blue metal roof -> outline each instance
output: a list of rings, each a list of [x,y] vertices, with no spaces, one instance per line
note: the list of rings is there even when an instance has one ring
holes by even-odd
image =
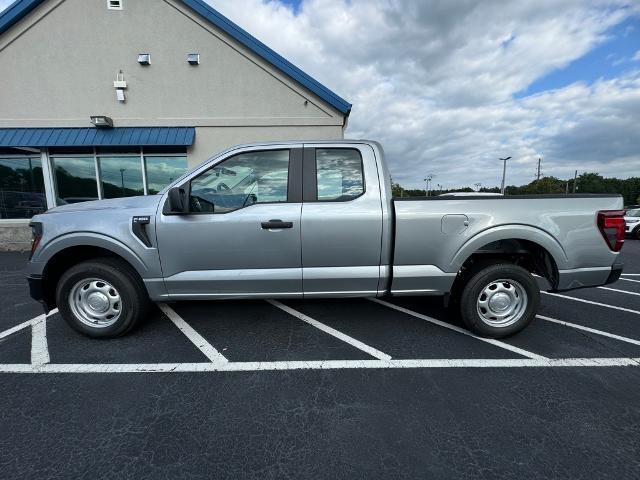
[[[90,128],[0,128],[0,147],[80,147],[103,146],[189,146],[193,144],[195,136],[195,128],[191,127],[125,127],[104,129]]]
[[[233,38],[272,65],[345,115],[349,115],[352,105],[316,80],[291,63],[214,9],[203,0],[181,0],[185,5]],[[0,35],[2,34],[32,10],[46,0],[17,0],[0,14]]]

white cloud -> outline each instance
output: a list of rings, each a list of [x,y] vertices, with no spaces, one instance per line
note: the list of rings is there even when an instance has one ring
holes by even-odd
[[[311,75],[354,104],[346,136],[382,140],[394,178],[407,186],[420,186],[426,173],[436,173],[436,182],[452,187],[472,184],[497,185],[502,171],[497,156],[512,155],[508,181],[517,184],[531,181],[539,154],[543,157],[543,173],[563,177],[572,176],[574,168],[623,177],[640,174],[640,137],[635,130],[640,121],[640,71],[628,73],[624,78],[597,82],[590,86],[579,83],[523,99],[514,99],[513,95],[550,71],[565,66],[607,39],[607,29],[640,11],[639,5],[624,1],[545,0],[536,2],[412,1],[395,0],[358,2],[342,0],[305,0],[297,15],[276,0],[208,0],[216,8]]]
[[[634,61],[640,61],[640,50],[638,50],[635,54],[632,59]]]

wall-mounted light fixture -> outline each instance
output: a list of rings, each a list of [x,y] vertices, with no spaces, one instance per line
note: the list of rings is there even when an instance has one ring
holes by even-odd
[[[90,116],[91,123],[97,128],[113,128],[113,121],[110,117],[104,116]]]
[[[127,87],[127,83],[124,79],[124,75],[121,69],[118,73],[114,82],[114,87],[116,90],[116,95],[117,101],[123,103],[126,101],[124,91]]]
[[[138,60],[137,60],[140,65],[147,66],[151,64],[151,55],[148,53],[140,53],[138,56]]]
[[[200,61],[200,54],[198,53],[191,53],[187,55],[187,62],[191,65],[199,65]]]

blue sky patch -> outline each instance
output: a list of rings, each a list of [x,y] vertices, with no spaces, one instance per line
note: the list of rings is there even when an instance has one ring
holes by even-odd
[[[515,94],[514,98],[521,98],[548,90],[562,88],[578,81],[582,81],[590,84],[599,79],[609,79],[618,77],[628,71],[640,68],[640,61],[634,61],[633,57],[640,49],[640,18],[630,18],[611,28],[607,33],[610,38],[581,57],[575,60],[565,67],[554,71],[536,80],[525,89]]]

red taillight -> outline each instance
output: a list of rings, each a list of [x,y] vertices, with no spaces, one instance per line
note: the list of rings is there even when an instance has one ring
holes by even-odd
[[[620,251],[624,243],[625,233],[625,229],[624,210],[607,210],[597,212],[597,221],[598,227],[609,247],[612,251],[616,252]]]

